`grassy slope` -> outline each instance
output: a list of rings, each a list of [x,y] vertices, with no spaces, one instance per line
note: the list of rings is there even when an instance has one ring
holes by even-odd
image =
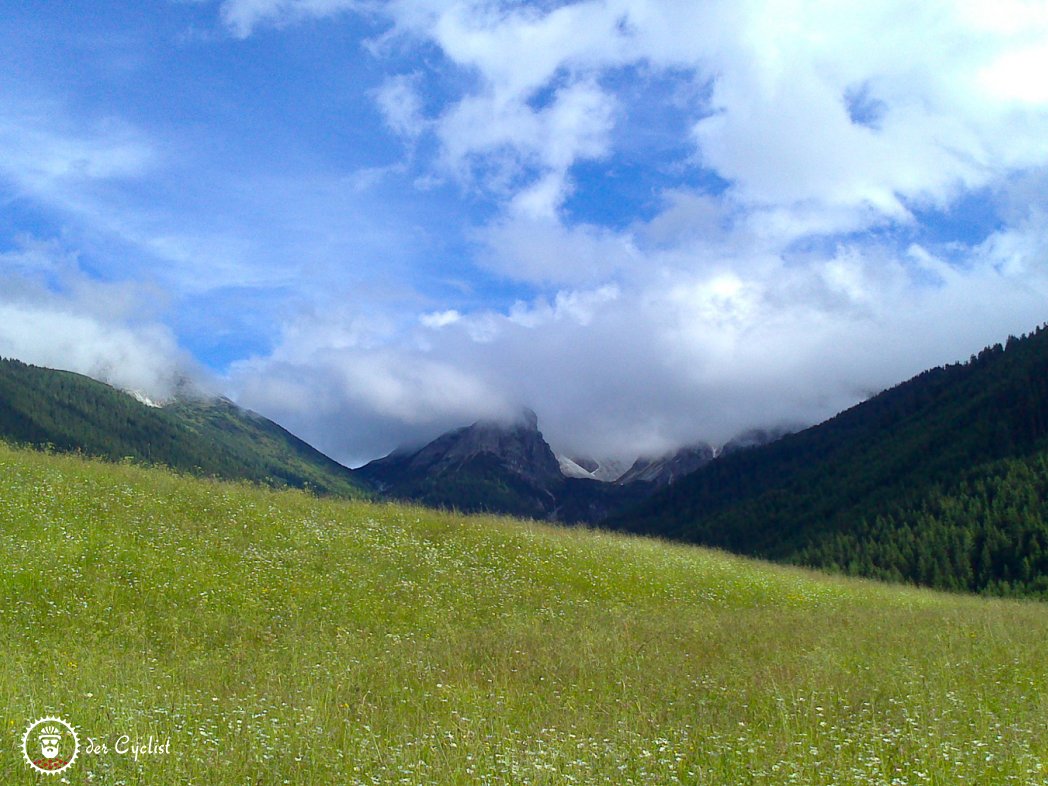
[[[684,546],[489,518],[461,518],[410,507],[378,506],[192,479],[126,466],[0,448],[0,598],[0,783],[40,783],[20,760],[18,740],[30,718],[60,713],[98,741],[124,734],[171,736],[171,756],[136,763],[129,757],[84,755],[68,773],[71,783],[175,784],[487,783],[916,784],[1041,784],[1048,775],[1048,605],[954,596],[821,576]]]

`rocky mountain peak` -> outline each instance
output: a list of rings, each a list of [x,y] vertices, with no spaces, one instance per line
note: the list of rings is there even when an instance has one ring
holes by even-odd
[[[482,420],[442,435],[417,451],[398,450],[388,456],[362,468],[365,475],[373,475],[380,480],[387,474],[440,476],[479,460],[496,464],[505,471],[535,485],[544,487],[562,478],[559,464],[538,428],[537,414],[529,409],[524,409],[511,421]]]
[[[698,443],[659,457],[646,457],[638,458],[631,468],[618,479],[617,483],[624,484],[640,481],[652,483],[659,487],[669,484],[711,462],[716,457],[712,447],[705,443]]]

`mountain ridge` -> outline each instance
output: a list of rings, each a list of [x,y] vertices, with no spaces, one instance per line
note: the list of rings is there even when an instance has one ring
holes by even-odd
[[[565,523],[595,523],[634,504],[715,459],[716,451],[707,443],[692,444],[658,457],[640,458],[621,472],[614,472],[613,463],[555,455],[540,431],[536,414],[527,408],[516,419],[504,421],[483,420],[446,432],[421,447],[402,447],[355,470],[356,474],[385,496],[469,512],[497,512]],[[772,432],[755,432],[741,438],[747,443],[770,437]],[[605,480],[598,475],[603,470],[612,478]]]
[[[572,462],[584,474],[565,475],[565,460],[555,455],[539,429],[537,415],[526,408],[513,422],[484,420],[446,432],[420,448],[398,449],[355,470],[356,474],[387,496],[465,512],[495,512],[566,523],[591,523],[636,502],[653,489],[653,484],[639,483],[626,486],[598,480]]]
[[[148,464],[162,464],[182,471],[234,480],[247,480],[276,487],[289,486],[353,498],[367,495],[352,471],[320,452],[295,435],[260,414],[241,408],[227,398],[185,394],[162,405],[140,401],[142,397],[74,372],[43,368],[11,359],[0,359],[0,436],[12,442],[62,451],[76,451],[117,462],[129,458]]]
[[[819,424],[766,445],[728,454],[630,509],[603,522],[601,526],[724,548],[742,554],[883,578],[911,581],[949,589],[1035,594],[1048,592],[1048,481],[1044,481],[1043,461],[1048,452],[1048,331],[1043,327],[1031,334],[983,349],[968,361],[928,370]],[[994,495],[985,490],[994,466],[998,474],[1022,485],[1014,490],[1015,510],[995,517]],[[973,514],[958,519],[942,509],[966,505]],[[957,484],[969,477],[967,491]]]
[[[673,452],[656,458],[639,457],[624,474],[614,481],[622,485],[640,481],[653,483],[656,488],[661,488],[672,483],[690,473],[697,470],[714,460],[717,454],[713,447],[705,442],[683,447]]]

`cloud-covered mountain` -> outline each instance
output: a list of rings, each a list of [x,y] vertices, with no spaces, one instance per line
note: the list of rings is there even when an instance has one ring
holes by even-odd
[[[494,511],[537,518],[551,518],[557,508],[556,495],[564,481],[558,461],[538,430],[537,418],[533,412],[525,410],[517,420],[508,422],[483,421],[446,433],[416,451],[402,449],[357,469],[356,474],[387,496],[418,501],[426,504],[468,511]]]
[[[588,457],[570,457],[559,454],[558,459],[561,471],[567,477],[585,478],[605,482],[613,482],[619,479],[629,468],[629,463],[615,459],[607,459],[599,460]]]
[[[308,488],[317,492],[349,497],[364,497],[366,492],[350,471],[267,418],[239,407],[228,399],[203,395],[190,386],[178,389],[171,399],[159,403],[140,393],[128,393],[76,373],[43,368],[0,358],[0,437],[11,442],[85,454],[117,461],[128,459],[170,467],[185,472],[236,480],[248,480],[276,487]]]
[[[569,459],[557,459],[539,429],[536,414],[526,409],[516,418],[502,421],[484,420],[446,433],[418,449],[400,449],[355,471],[357,475],[384,496],[470,512],[494,512],[567,522],[595,522],[640,500],[656,488],[654,482],[614,483],[596,479],[599,464],[583,459],[590,470]]]
[[[497,512],[565,522],[596,522],[623,510],[712,461],[716,452],[708,444],[698,444],[659,457],[638,459],[630,466],[611,460],[601,462],[588,458],[572,459],[554,454],[538,427],[538,419],[534,412],[525,408],[516,418],[480,421],[445,433],[422,447],[400,449],[355,471],[355,475],[383,496],[417,501],[425,504],[467,511]],[[758,434],[746,435],[747,442],[758,441]]]
[[[654,458],[638,458],[630,468],[616,480],[619,484],[626,484],[637,482],[647,482],[659,487],[667,485],[704,466],[714,460],[716,453],[711,446],[704,443],[683,448],[670,454]]]

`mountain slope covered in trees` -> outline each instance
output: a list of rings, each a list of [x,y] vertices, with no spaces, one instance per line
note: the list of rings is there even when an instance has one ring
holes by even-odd
[[[930,370],[842,413],[826,422],[768,445],[724,456],[606,524],[613,528],[658,535],[725,548],[740,553],[864,575],[910,581],[943,588],[1048,597],[1048,375],[1048,330],[985,349],[965,363]]]
[[[363,496],[362,486],[349,469],[332,460],[271,421],[221,398],[185,397],[161,407],[148,406],[132,396],[79,374],[37,367],[14,360],[0,359],[0,438],[16,443],[83,453],[112,460],[131,459],[199,474],[258,482],[277,487],[310,488],[318,492],[351,497]]]

